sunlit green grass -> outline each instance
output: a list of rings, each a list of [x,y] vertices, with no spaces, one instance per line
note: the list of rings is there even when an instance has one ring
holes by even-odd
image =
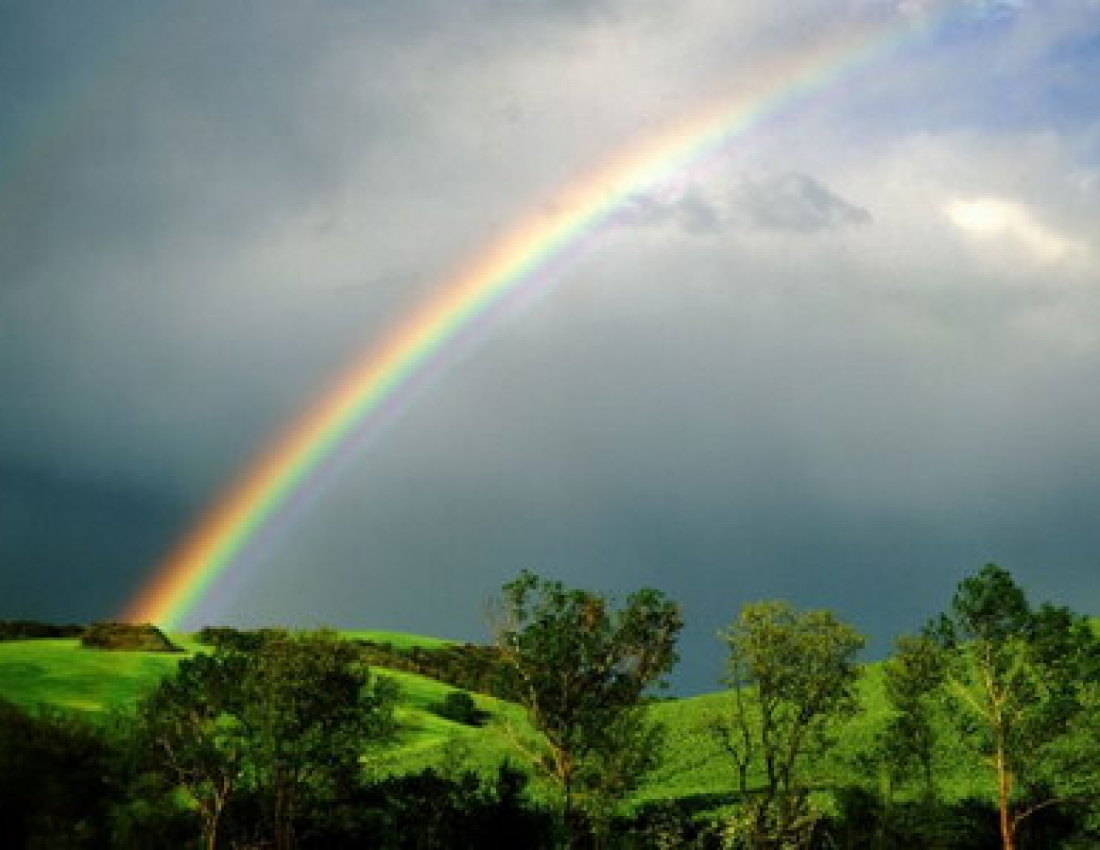
[[[166,676],[171,674],[182,659],[195,652],[211,651],[187,633],[173,633],[170,640],[186,652],[178,654],[85,649],[78,639],[42,639],[0,642],[0,696],[32,711],[42,707],[72,710],[94,717],[131,709]],[[371,759],[384,773],[399,773],[436,765],[461,754],[474,768],[492,771],[511,751],[500,728],[505,717],[511,725],[524,724],[517,707],[483,695],[473,694],[476,705],[486,713],[486,725],[472,728],[446,719],[435,713],[448,694],[457,689],[433,679],[407,672],[379,669],[378,673],[395,681],[401,689],[396,714],[399,726],[396,742],[383,754],[377,754]],[[388,642],[396,646],[442,647],[446,640],[394,632],[359,631],[343,633],[346,638]]]
[[[111,710],[128,711],[189,653],[208,650],[187,634],[171,634],[171,639],[186,652],[174,654],[82,649],[77,639],[46,639],[0,642],[0,695],[30,710],[40,706],[75,710],[96,718]],[[473,728],[440,717],[439,707],[454,687],[410,672],[376,670],[396,682],[400,690],[397,739],[366,756],[367,763],[380,774],[401,774],[431,767],[447,769],[456,765],[490,774],[505,760],[517,764],[523,761],[514,743],[532,734],[520,707],[480,694],[471,695],[486,715],[486,724]],[[728,710],[729,695],[724,692],[656,703],[647,710],[651,718],[666,728],[658,766],[637,793],[634,803],[705,795],[717,798],[731,793],[736,786],[734,767],[711,731],[715,717]],[[818,768],[821,787],[856,783],[866,785],[877,780],[859,754],[871,751],[889,713],[883,690],[881,665],[867,665],[859,690],[860,711],[853,712],[841,730],[829,761]],[[987,780],[973,759],[963,759],[948,735],[938,770],[941,794],[950,799],[986,795]],[[433,638],[392,632],[360,631],[343,633],[347,638],[389,642],[396,646],[445,646],[448,642]]]
[[[174,671],[184,654],[96,650],[81,647],[79,639],[38,639],[23,641],[0,642],[0,696],[28,709],[44,706],[88,712],[100,712],[131,707],[164,677]]]
[[[363,640],[379,643],[388,643],[398,649],[408,649],[415,646],[430,649],[436,649],[452,645],[454,641],[433,637],[393,631],[367,630],[357,630],[355,631],[341,631],[340,634],[348,639]]]

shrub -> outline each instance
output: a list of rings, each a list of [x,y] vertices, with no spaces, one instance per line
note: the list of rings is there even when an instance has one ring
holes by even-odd
[[[454,722],[470,726],[481,726],[485,721],[487,716],[485,712],[478,707],[469,693],[461,690],[456,690],[450,692],[435,709],[435,713],[439,716]]]
[[[88,626],[81,637],[81,645],[87,648],[128,651],[163,652],[182,652],[180,648],[176,646],[153,624],[136,624],[109,622],[100,622]]]

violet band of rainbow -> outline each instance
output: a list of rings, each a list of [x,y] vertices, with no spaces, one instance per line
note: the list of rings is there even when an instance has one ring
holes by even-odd
[[[930,2],[919,20],[894,21],[854,32],[754,75],[753,89],[730,95],[664,132],[645,139],[555,195],[538,213],[520,222],[436,288],[435,293],[377,344],[369,348],[304,415],[271,444],[211,506],[185,538],[159,565],[122,614],[125,620],[153,622],[170,629],[179,628],[272,517],[324,467],[325,461],[351,442],[396,393],[432,363],[444,357],[465,328],[526,285],[545,286],[552,275],[538,274],[577,245],[593,238],[631,198],[689,171],[743,140],[777,116],[792,114],[799,106],[880,63],[966,6],[965,0]]]

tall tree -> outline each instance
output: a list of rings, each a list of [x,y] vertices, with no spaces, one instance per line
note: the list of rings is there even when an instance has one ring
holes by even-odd
[[[234,652],[220,652],[213,654],[198,654],[181,662],[174,675],[161,681],[157,689],[142,701],[139,707],[139,736],[157,763],[190,799],[200,817],[204,846],[210,850],[216,847],[220,820],[240,781],[245,754],[245,729],[241,722],[245,699],[242,686],[250,667],[250,657]]]
[[[396,690],[391,680],[371,675],[355,645],[327,631],[295,636],[277,634],[265,639],[242,686],[245,699],[241,719],[248,731],[248,755],[258,789],[270,801],[275,850],[287,850],[294,845],[294,821],[305,794],[316,794],[359,772],[365,749],[391,733]]]
[[[599,823],[611,802],[631,790],[655,753],[651,731],[640,709],[647,690],[664,685],[663,678],[676,662],[675,642],[682,627],[680,608],[654,589],[643,589],[630,596],[620,610],[607,597],[590,591],[571,589],[526,571],[505,586],[494,612],[495,640],[507,668],[508,690],[522,706],[542,739],[526,753],[538,769],[555,784],[561,793],[563,836],[568,847],[578,838],[575,812],[578,806]]]
[[[938,697],[945,675],[943,651],[937,643],[926,636],[907,635],[898,638],[893,656],[883,664],[885,696],[892,712],[886,727],[883,744],[889,755],[894,776],[905,783],[915,770],[923,802],[930,807],[937,799],[936,772],[937,733],[943,722],[942,700]]]
[[[942,615],[928,630],[948,652],[946,669],[947,691],[959,731],[988,765],[998,805],[1003,850],[1015,849],[1019,827],[1036,812],[1076,798],[1070,779],[1058,769],[1076,748],[1069,745],[1076,733],[1079,748],[1085,744],[1080,732],[1095,725],[1093,694],[1090,686],[1100,668],[1100,644],[1086,619],[1062,607],[1044,605],[1035,610],[1007,571],[991,563],[959,585],[949,612]]]
[[[855,708],[854,691],[860,673],[855,658],[866,641],[856,630],[827,611],[797,611],[784,601],[772,601],[745,605],[736,621],[722,635],[729,648],[728,671],[724,681],[732,688],[727,711],[715,719],[714,730],[736,766],[740,795],[747,805],[746,838],[753,848],[805,847],[813,820],[807,804],[810,785],[807,762],[829,746],[836,719]]]
[[[205,847],[215,849],[222,817],[235,792],[245,787],[266,801],[276,850],[286,850],[294,845],[294,822],[303,801],[358,775],[365,750],[391,732],[396,691],[391,681],[371,675],[355,645],[327,631],[296,636],[272,630],[249,652],[223,648],[188,659],[143,702],[140,712],[142,734],[161,769],[183,788],[200,814]]]

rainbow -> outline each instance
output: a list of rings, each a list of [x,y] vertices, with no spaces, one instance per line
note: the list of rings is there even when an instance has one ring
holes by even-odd
[[[349,368],[311,409],[271,444],[201,518],[192,531],[159,566],[122,615],[125,620],[155,622],[167,628],[179,628],[183,619],[212,591],[217,580],[257,542],[274,517],[312,487],[335,458],[343,457],[411,384],[438,363],[469,328],[526,289],[547,284],[555,263],[566,260],[614,221],[630,199],[706,163],[751,132],[880,61],[967,4],[965,0],[928,5],[919,21],[880,23],[799,56],[795,61],[756,74],[768,84],[730,95],[668,131],[643,141],[562,191],[539,212],[520,222],[437,288],[434,295]]]

